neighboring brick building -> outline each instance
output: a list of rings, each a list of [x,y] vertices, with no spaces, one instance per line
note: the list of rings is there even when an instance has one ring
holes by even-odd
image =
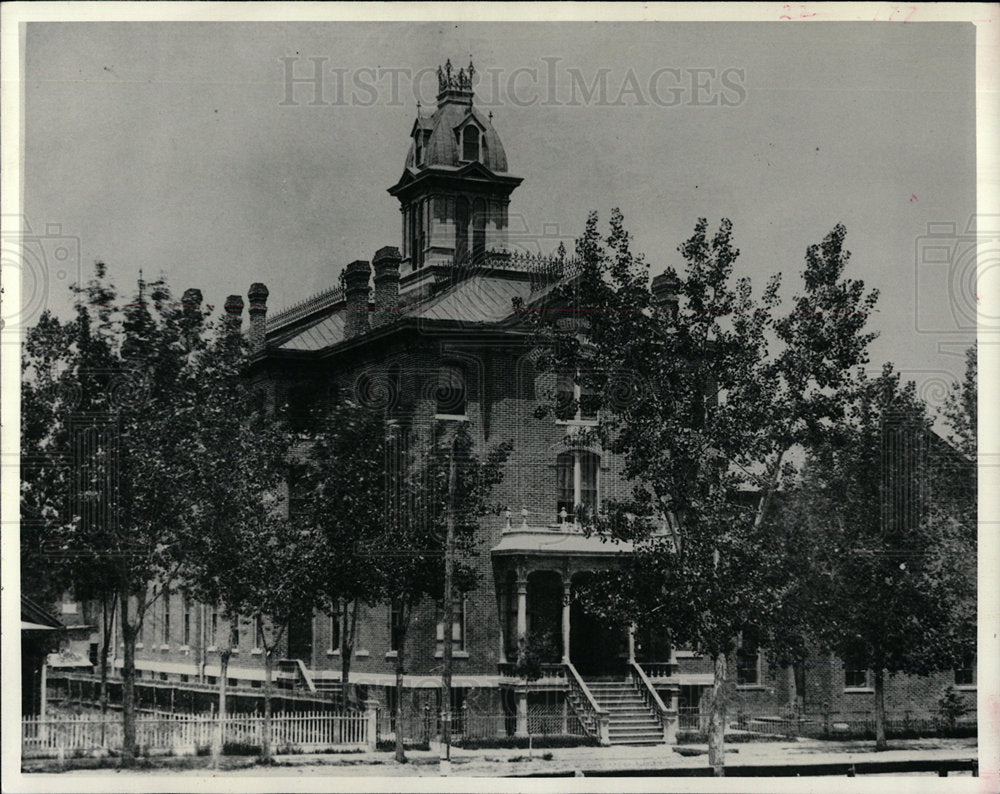
[[[573,260],[541,260],[511,251],[507,237],[509,196],[522,180],[509,173],[506,155],[491,120],[473,107],[472,68],[453,74],[449,65],[441,74],[437,109],[413,122],[403,175],[388,192],[400,201],[403,245],[378,247],[370,260],[347,264],[341,285],[269,317],[266,286],[254,283],[248,295],[253,377],[275,405],[288,405],[293,415],[307,417],[310,406],[336,390],[392,410],[416,434],[430,434],[438,424],[466,423],[480,453],[507,438],[515,443],[493,500],[508,506],[508,514],[483,518],[478,543],[479,584],[460,605],[453,630],[455,700],[517,715],[517,729],[523,732],[526,700],[512,667],[520,634],[548,632],[553,639],[553,659],[533,689],[587,720],[589,696],[623,705],[602,730],[610,741],[664,741],[677,729],[677,706],[696,706],[711,677],[709,660],[665,645],[662,637],[633,638],[625,625],[609,625],[587,614],[573,598],[573,586],[591,571],[614,565],[631,547],[586,536],[573,524],[572,507],[627,496],[619,460],[599,449],[567,448],[565,438],[594,420],[586,415],[565,421],[537,418],[534,410],[545,397],[567,387],[552,375],[536,372],[531,335],[521,321],[520,308],[543,305],[554,283],[573,274]],[[175,594],[159,599],[146,619],[135,664],[141,676],[214,683],[220,669],[212,638],[231,630],[214,610]],[[748,708],[781,711],[797,701],[808,710],[826,702],[847,711],[870,707],[842,685],[844,673],[835,662],[806,673],[770,669],[762,654],[746,645],[734,661],[740,697]],[[395,654],[389,605],[363,608],[350,679],[386,702],[393,697]],[[428,604],[414,616],[407,638],[407,686],[417,704],[437,705],[444,631],[434,604]],[[301,660],[319,691],[340,680],[340,661],[336,629],[328,615],[316,614],[291,625],[281,657]],[[264,673],[251,624],[244,620],[235,636],[229,678],[241,686],[259,686]],[[295,666],[278,665],[278,683],[289,686],[301,680]],[[888,707],[903,703],[906,685],[890,682]],[[238,315],[243,300],[230,298],[226,310]],[[925,681],[927,699],[944,683]],[[624,684],[598,680],[612,671]]]

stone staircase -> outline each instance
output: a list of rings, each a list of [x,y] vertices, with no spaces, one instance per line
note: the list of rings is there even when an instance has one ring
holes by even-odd
[[[642,696],[630,680],[585,679],[585,683],[598,705],[609,712],[609,738],[611,744],[623,744],[640,745],[662,744],[664,740],[663,727],[658,717],[647,705]]]

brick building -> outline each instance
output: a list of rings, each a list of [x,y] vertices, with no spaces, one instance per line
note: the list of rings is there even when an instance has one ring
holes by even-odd
[[[554,283],[573,275],[572,259],[537,259],[511,250],[508,234],[510,199],[522,179],[509,173],[507,157],[493,123],[473,105],[472,66],[455,74],[449,66],[440,72],[437,108],[413,123],[403,174],[387,191],[400,202],[402,245],[378,247],[371,260],[348,263],[340,284],[293,307],[269,315],[267,286],[254,283],[248,294],[253,377],[273,402],[302,417],[332,390],[351,390],[361,401],[381,402],[405,418],[413,432],[430,434],[436,426],[464,423],[480,452],[507,438],[515,443],[493,500],[508,506],[507,514],[484,518],[478,538],[478,586],[459,603],[452,631],[455,704],[509,713],[523,733],[529,705],[545,703],[611,741],[656,742],[671,740],[678,726],[678,709],[696,708],[712,679],[710,660],[670,646],[660,637],[636,637],[623,625],[610,625],[586,613],[574,598],[575,586],[591,572],[617,563],[631,548],[584,535],[573,521],[572,508],[626,495],[619,461],[599,448],[568,448],[564,439],[595,420],[585,409],[573,419],[536,418],[535,409],[545,396],[572,387],[534,368],[536,352],[518,310],[544,305]],[[229,627],[216,610],[176,594],[158,600],[146,620],[135,663],[141,677],[215,683],[220,668],[213,638],[231,630],[234,650],[229,670],[230,684],[259,688],[264,669],[251,620]],[[824,703],[835,710],[858,711],[872,708],[868,678],[833,659],[816,661],[808,670],[777,669],[748,641],[733,660],[739,697],[747,709],[817,711]],[[328,614],[303,615],[289,627],[277,673],[278,685],[330,689],[341,678],[337,624]],[[363,606],[350,679],[384,702],[393,700],[395,654],[392,609]],[[428,603],[414,618],[407,636],[407,693],[416,707],[438,707],[445,633],[437,606]],[[519,636],[546,633],[552,638],[552,656],[529,698],[512,670]],[[975,689],[973,670],[917,681],[889,680],[887,707],[912,708],[913,686],[923,687],[926,701],[949,682]],[[243,300],[231,297],[226,310],[239,315]],[[611,707],[604,725],[594,716],[601,704]]]

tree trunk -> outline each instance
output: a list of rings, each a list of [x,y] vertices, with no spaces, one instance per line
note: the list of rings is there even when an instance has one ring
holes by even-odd
[[[358,611],[358,604],[356,600],[343,605],[341,625],[341,681],[345,685],[344,690],[346,698],[346,686],[349,682],[351,665],[353,657],[354,643]]]
[[[711,710],[708,741],[709,763],[714,775],[718,777],[724,776],[724,739],[726,715],[726,694],[727,660],[726,654],[721,652],[712,655],[713,667],[713,677]]]
[[[122,767],[129,767],[135,764],[136,719],[134,695],[135,671],[135,647],[138,628],[132,625],[128,613],[128,596],[123,594],[121,601],[121,621],[124,645],[122,677],[123,733],[121,763]]]
[[[261,757],[263,763],[270,763],[272,759],[270,735],[271,729],[271,712],[272,708],[271,697],[273,666],[273,649],[266,647],[262,650],[264,654],[264,670],[265,674],[264,687],[264,712],[262,732],[262,748]]]
[[[884,670],[879,666],[874,672],[875,721],[876,741],[876,750],[881,751],[887,749],[887,744],[885,732],[884,676]]]
[[[102,600],[102,645],[100,659],[100,689],[99,700],[102,718],[102,724],[106,715],[108,704],[108,666],[109,654],[114,638],[112,631],[117,602],[116,595],[112,598],[109,606],[106,593]]]
[[[396,677],[395,688],[396,696],[395,719],[395,760],[400,763],[406,763],[403,740],[403,688],[404,666],[404,644],[405,637],[401,634],[397,651],[396,664]]]
[[[218,720],[214,753],[216,766],[225,748],[225,722],[227,718],[227,686],[228,670],[232,648],[224,648],[220,652],[219,702],[218,707]]]

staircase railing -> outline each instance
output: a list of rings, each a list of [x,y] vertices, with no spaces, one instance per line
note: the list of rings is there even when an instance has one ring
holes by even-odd
[[[665,704],[641,666],[636,661],[630,661],[629,668],[631,680],[642,696],[648,707],[655,713],[661,724],[663,731],[664,741],[671,744],[676,742],[678,719],[678,712],[674,709],[669,709]]]
[[[317,691],[315,684],[303,660],[296,658],[291,659],[281,659],[278,666],[285,669],[292,668],[310,693],[316,693]]]
[[[596,737],[601,745],[610,745],[610,716],[608,711],[599,706],[588,688],[571,662],[565,662],[566,678],[570,699],[582,724],[589,735]]]

